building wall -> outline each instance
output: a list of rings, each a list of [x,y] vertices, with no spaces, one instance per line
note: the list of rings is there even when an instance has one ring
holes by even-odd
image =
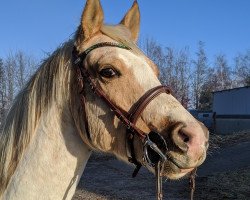
[[[250,133],[250,87],[244,87],[242,88],[238,88],[230,90],[215,92],[213,98],[213,112],[215,112],[216,113],[215,118],[215,132],[219,134],[228,134],[240,132],[245,132],[249,131]]]
[[[213,111],[218,115],[250,115],[250,87],[246,87],[242,88],[236,89],[222,91],[218,92],[215,92],[213,98]]]
[[[226,119],[216,118],[215,127],[215,131],[216,133],[224,135],[228,134],[239,133],[249,133],[250,131],[250,119]]]

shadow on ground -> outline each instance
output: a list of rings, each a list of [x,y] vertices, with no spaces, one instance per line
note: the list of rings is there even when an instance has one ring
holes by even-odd
[[[151,200],[155,200],[155,179],[153,175],[145,169],[141,170],[136,178],[132,178],[133,167],[125,164],[111,156],[98,154],[94,154],[88,163],[86,169],[75,193],[74,200],[90,199],[109,200],[133,200],[138,199]],[[242,142],[223,146],[223,148],[217,149],[209,155],[206,161],[200,168],[197,173],[195,199],[207,199],[211,200],[224,199],[238,199],[247,200],[250,196],[250,141],[244,141]],[[189,199],[190,193],[188,182],[188,178],[184,180],[174,181],[165,181],[163,187],[164,195],[164,199],[179,200]]]

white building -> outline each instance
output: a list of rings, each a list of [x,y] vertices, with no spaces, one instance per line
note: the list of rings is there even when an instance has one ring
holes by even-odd
[[[219,134],[227,134],[241,132],[245,132],[249,131],[250,133],[250,87],[248,86],[249,87],[244,87],[231,89],[227,90],[219,91],[213,93],[213,111],[215,114],[215,132]]]

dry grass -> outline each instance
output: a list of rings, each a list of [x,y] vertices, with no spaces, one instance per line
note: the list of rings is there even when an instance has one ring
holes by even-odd
[[[239,169],[222,173],[215,173],[206,177],[197,177],[197,199],[207,199],[211,200],[224,199],[233,199],[246,200],[250,199],[250,160],[247,161],[249,163],[246,168],[242,169],[243,168]],[[250,142],[250,132],[244,132],[240,133],[227,135],[220,135],[210,134],[210,152],[215,151],[219,148],[221,149],[238,144],[244,142]]]
[[[247,141],[250,141],[250,132],[240,132],[242,133],[238,133],[226,135],[221,135],[210,133],[210,145],[211,149],[218,148],[222,148],[235,144]]]
[[[210,176],[206,177],[198,177],[196,181],[197,182],[197,186],[196,199],[204,199],[215,200],[230,199],[246,200],[250,198],[250,166],[246,168],[223,173],[216,173]]]

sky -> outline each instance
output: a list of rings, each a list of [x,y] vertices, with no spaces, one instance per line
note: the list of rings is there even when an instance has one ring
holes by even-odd
[[[152,38],[164,47],[172,47],[178,49],[188,46],[192,55],[194,55],[197,48],[198,41],[203,41],[209,60],[212,61],[215,55],[224,53],[230,62],[240,52],[244,52],[250,48],[250,0],[150,0],[138,0],[141,13],[141,38]],[[1,0],[0,5],[0,58],[5,58],[11,53],[21,50],[37,59],[41,59],[58,47],[62,43],[71,38],[80,22],[80,18],[85,2],[85,0],[18,0]],[[112,24],[116,24],[120,22],[127,10],[132,6],[133,0],[101,0],[105,17],[105,23]]]

